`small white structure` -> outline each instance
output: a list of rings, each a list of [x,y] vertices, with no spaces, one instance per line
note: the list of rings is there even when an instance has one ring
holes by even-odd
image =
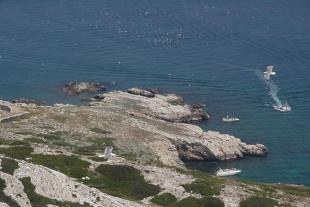
[[[238,174],[242,172],[242,171],[235,168],[229,169],[221,169],[221,168],[216,172],[216,176],[222,176],[220,177],[226,176],[230,176]]]
[[[273,71],[274,66],[267,66],[266,71],[264,73],[264,77],[266,80],[270,80],[270,76],[272,75],[276,75],[276,72]]]

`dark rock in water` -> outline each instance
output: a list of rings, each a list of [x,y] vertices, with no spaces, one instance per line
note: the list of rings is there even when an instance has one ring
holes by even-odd
[[[192,116],[192,118],[190,119],[195,120],[195,117],[197,117],[196,120],[206,120],[210,118],[210,115],[204,111],[203,107],[191,106]]]
[[[42,101],[30,99],[26,99],[22,98],[20,99],[16,99],[11,101],[11,103],[21,103],[30,104],[41,105],[45,103]]]
[[[96,101],[100,101],[104,99],[105,98],[104,94],[98,94],[94,96],[93,96],[92,100]]]
[[[128,93],[136,95],[138,95],[150,98],[154,98],[155,96],[156,95],[152,92],[151,91],[137,88],[130,88],[129,90],[128,88]]]
[[[105,88],[102,84],[95,82],[85,82],[83,81],[81,82],[72,81],[68,83],[62,88],[63,92],[64,92],[70,95],[77,95],[83,93],[91,93],[100,91],[105,90]]]
[[[81,101],[84,102],[94,102],[103,100],[105,98],[104,94],[98,94],[92,97],[85,97],[81,98]]]
[[[205,107],[206,105],[202,103],[195,103],[197,104],[192,104],[191,106],[196,109],[201,109]]]

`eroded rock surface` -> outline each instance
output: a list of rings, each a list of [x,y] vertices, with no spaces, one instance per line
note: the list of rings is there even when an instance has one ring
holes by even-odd
[[[13,176],[2,172],[0,172],[0,178],[4,180],[6,183],[6,188],[4,189],[4,193],[9,196],[13,198],[21,207],[31,207],[30,202],[27,196],[24,192],[24,187],[20,180]]]
[[[117,107],[121,107],[129,111],[133,114],[137,115],[142,114],[150,116],[154,118],[172,122],[186,122],[198,120],[208,119],[209,115],[205,112],[202,107],[193,107],[189,105],[184,103],[182,98],[174,94],[155,94],[151,92],[140,89],[133,88],[135,89],[129,89],[131,93],[116,91],[104,94],[104,102],[109,104],[113,104]]]

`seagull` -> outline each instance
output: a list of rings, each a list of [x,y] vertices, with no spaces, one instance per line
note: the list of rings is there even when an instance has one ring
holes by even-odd
[[[266,80],[270,80],[270,76],[272,75],[276,75],[276,72],[273,71],[274,66],[267,66],[266,71],[264,73],[264,77]]]

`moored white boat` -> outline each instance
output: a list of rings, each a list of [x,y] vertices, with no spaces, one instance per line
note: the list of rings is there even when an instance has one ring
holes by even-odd
[[[225,122],[235,122],[241,120],[239,118],[235,117],[230,117],[227,115],[226,117],[222,118],[222,121]]]
[[[226,176],[230,176],[238,174],[242,172],[242,171],[235,168],[227,169],[221,169],[221,168],[217,171],[216,172],[216,176],[222,176],[220,177]]]

